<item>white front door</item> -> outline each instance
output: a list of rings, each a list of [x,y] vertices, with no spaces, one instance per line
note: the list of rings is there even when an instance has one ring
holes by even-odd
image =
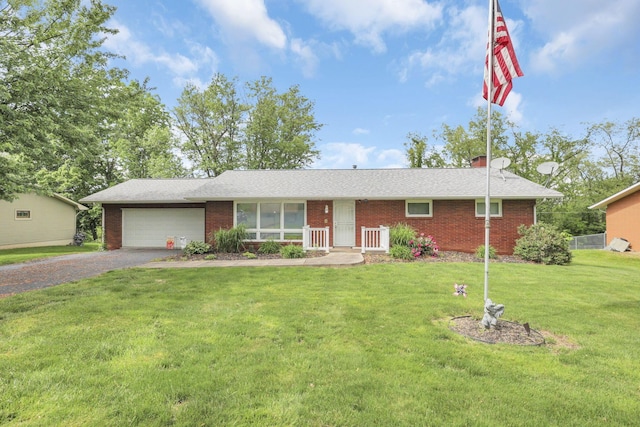
[[[351,247],[355,246],[355,201],[351,200],[352,201],[334,201],[334,247]]]

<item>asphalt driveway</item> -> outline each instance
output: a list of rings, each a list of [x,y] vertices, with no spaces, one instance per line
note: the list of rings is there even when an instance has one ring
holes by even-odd
[[[139,266],[156,259],[173,255],[181,251],[173,251],[162,249],[120,249],[120,250],[85,253],[55,257],[24,263],[0,266],[0,297],[70,282],[99,275],[108,271]]]

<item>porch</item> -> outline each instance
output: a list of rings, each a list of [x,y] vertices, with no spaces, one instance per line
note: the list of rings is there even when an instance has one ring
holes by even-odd
[[[307,225],[303,229],[303,241],[302,246],[304,251],[323,251],[327,253],[335,251],[352,251],[357,248],[341,247],[330,247],[330,227],[314,228]],[[362,253],[369,251],[383,251],[389,254],[389,227],[383,226],[374,228],[361,227],[361,246],[358,250]]]

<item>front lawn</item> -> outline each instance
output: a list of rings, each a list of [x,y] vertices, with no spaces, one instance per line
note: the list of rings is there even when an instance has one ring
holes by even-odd
[[[477,426],[503,425],[532,426],[550,425],[569,426],[637,425],[640,400],[640,258],[600,251],[578,251],[571,266],[492,263],[490,298],[506,306],[504,319],[524,323],[553,336],[545,346],[490,345],[470,340],[448,330],[447,319],[458,315],[482,316],[483,263],[417,263],[367,265],[351,268],[216,268],[115,271],[93,279],[0,299],[0,424],[27,426],[78,425],[167,425],[416,426],[420,425]],[[452,296],[454,283],[468,283],[468,299]]]
[[[97,251],[100,247],[100,243],[94,242],[85,243],[81,246],[73,246],[69,245],[65,246],[58,246],[36,247],[28,248],[8,249],[0,250],[0,266],[9,264],[13,264],[45,258],[56,256],[85,252],[90,252]]]

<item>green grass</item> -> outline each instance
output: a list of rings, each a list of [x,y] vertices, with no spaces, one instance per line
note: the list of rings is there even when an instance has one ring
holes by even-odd
[[[82,246],[55,246],[9,249],[0,250],[0,266],[5,265],[18,263],[56,256],[85,252],[90,252],[97,251],[100,247],[99,243],[92,242],[88,243],[84,243]]]
[[[567,337],[577,348],[552,345],[533,347],[482,344],[450,332],[444,319],[467,314],[482,316],[483,264],[423,263],[372,265],[340,269],[318,268],[249,268],[134,270],[114,271],[93,279],[0,299],[0,424],[22,426],[137,425],[153,426],[236,425],[347,426],[491,426],[568,426],[637,425],[640,401],[640,258],[598,251],[581,251],[570,266],[492,263],[490,298],[506,305],[505,320],[531,323],[532,328]],[[469,298],[452,297],[454,282],[468,283]]]

